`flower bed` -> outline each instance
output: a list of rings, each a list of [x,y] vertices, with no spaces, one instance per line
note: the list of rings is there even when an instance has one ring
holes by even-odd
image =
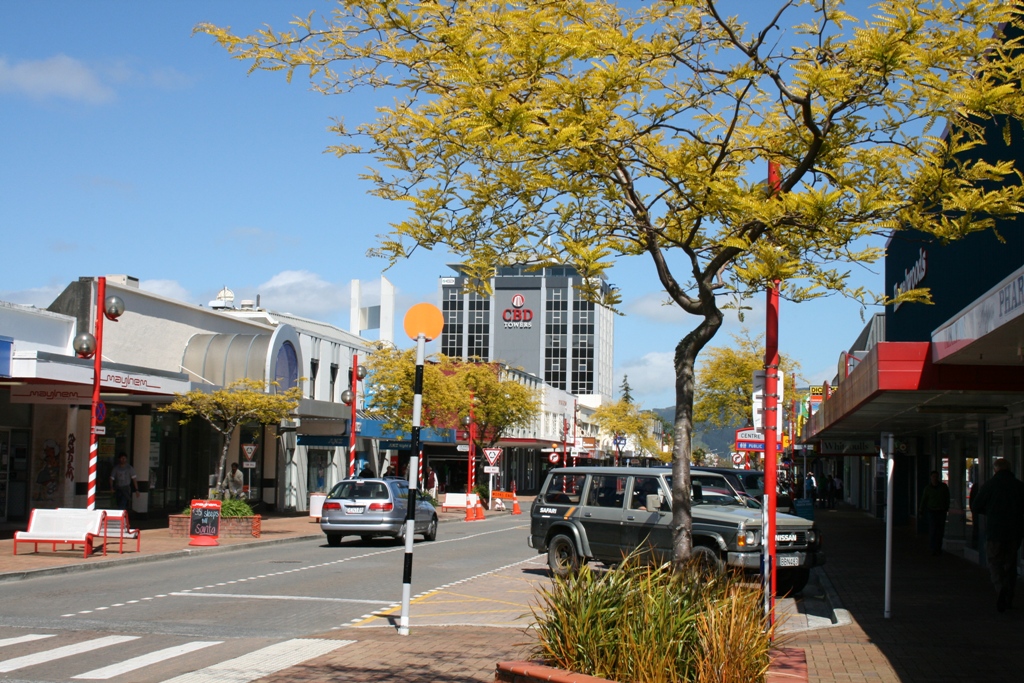
[[[232,538],[252,537],[259,538],[261,534],[261,515],[234,517],[221,517],[219,521],[219,537]],[[189,537],[190,515],[169,515],[169,532],[171,537]]]

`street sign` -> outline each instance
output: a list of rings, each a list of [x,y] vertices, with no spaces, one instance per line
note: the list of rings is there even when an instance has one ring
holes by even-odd
[[[746,456],[743,453],[737,452],[732,453],[732,462],[737,465],[741,465],[744,464]]]
[[[468,452],[469,450],[469,445],[467,444],[457,444],[456,448],[458,452]]]
[[[95,408],[95,414],[97,423],[104,423],[107,413],[107,407],[103,401],[97,401]]]
[[[483,472],[486,474],[500,474],[500,467],[491,465],[483,466]]]
[[[495,465],[499,458],[502,452],[502,448],[484,448],[483,451],[486,458],[490,465]]]
[[[242,448],[245,456],[248,461],[251,461],[258,447],[258,444],[243,444]]]
[[[626,445],[627,441],[626,437],[619,436],[613,437],[613,445],[620,447]]]
[[[765,451],[764,433],[759,430],[747,428],[736,429],[735,443],[734,447],[736,451]]]
[[[557,464],[560,460],[560,455],[554,452],[549,454],[548,458],[550,463],[555,464]]]
[[[96,435],[105,435],[105,426],[98,426],[100,425],[93,427],[92,433]]]
[[[243,468],[256,468],[256,463],[250,460],[249,461],[243,462],[242,465]]]

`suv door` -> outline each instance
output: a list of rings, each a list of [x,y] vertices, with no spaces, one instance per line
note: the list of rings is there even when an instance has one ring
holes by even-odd
[[[633,476],[628,490],[623,529],[624,533],[623,546],[624,552],[632,552],[642,546],[645,552],[653,552],[655,561],[659,564],[670,560],[672,552],[671,511],[670,496],[662,486],[660,476]]]
[[[622,559],[623,527],[623,507],[628,476],[622,475],[612,475],[594,474],[589,477],[589,485],[578,518],[585,531],[591,551],[595,559],[612,562],[617,562]]]

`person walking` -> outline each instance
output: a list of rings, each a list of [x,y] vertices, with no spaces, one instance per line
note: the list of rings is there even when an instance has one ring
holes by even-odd
[[[242,471],[239,468],[237,463],[232,463],[230,472],[226,475],[226,486],[229,497],[239,499],[243,497],[244,480]]]
[[[843,503],[843,482],[841,476],[835,475],[833,479],[835,490],[834,502],[833,507],[835,507],[835,503]]]
[[[941,555],[947,514],[950,507],[950,494],[948,485],[941,481],[938,472],[933,470],[929,476],[929,483],[923,488],[919,504],[919,513],[926,516],[928,529],[929,543],[929,549],[932,555],[937,556]]]
[[[993,584],[997,592],[997,611],[1003,612],[1012,606],[1017,575],[1017,557],[1024,533],[1024,484],[1014,476],[1006,459],[1000,458],[994,461],[994,475],[981,488],[973,500],[972,511],[977,514],[984,515],[986,520],[986,556]]]
[[[809,470],[806,475],[804,488],[805,497],[811,500],[812,507],[816,505],[815,504],[817,493],[817,483],[815,475]]]
[[[117,509],[130,511],[133,488],[136,498],[139,494],[137,476],[132,466],[128,464],[126,454],[122,452],[118,457],[118,464],[111,470],[110,479],[111,486],[114,491]]]

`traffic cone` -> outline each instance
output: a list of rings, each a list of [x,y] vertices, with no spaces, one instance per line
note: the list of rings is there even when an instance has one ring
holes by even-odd
[[[466,514],[464,521],[476,521],[477,518],[475,508],[470,501],[469,495],[467,495]]]
[[[522,514],[522,513],[514,488],[512,492],[513,494],[512,511],[511,515],[518,515]]]
[[[475,520],[485,520],[485,511],[478,497],[475,512]]]

